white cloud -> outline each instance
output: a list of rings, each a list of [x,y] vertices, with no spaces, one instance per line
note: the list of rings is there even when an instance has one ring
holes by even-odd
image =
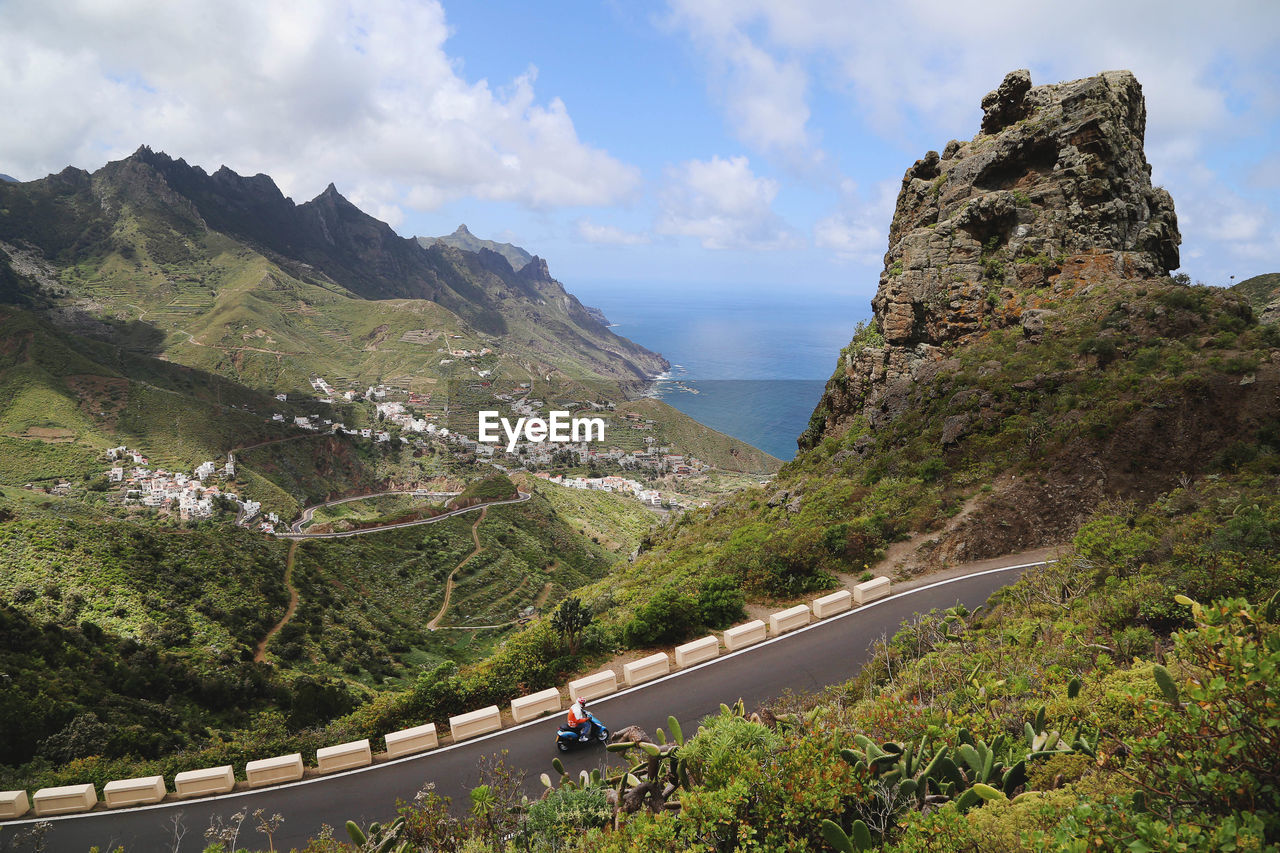
[[[978,105],[972,94],[994,88],[1006,72],[1022,65],[1057,79],[1084,76],[1109,68],[1131,67],[1146,84],[1149,101],[1162,124],[1200,129],[1224,112],[1225,92],[1213,65],[1228,56],[1242,63],[1270,58],[1280,11],[1270,0],[1245,0],[1231,4],[1231,13],[1207,4],[1140,0],[1119,5],[1110,0],[1078,0],[1069,19],[1053,4],[1028,4],[1020,0],[984,0],[979,14],[972,5],[945,0],[906,0],[896,4],[851,3],[846,0],[668,0],[674,25],[685,28],[696,43],[714,52],[714,62],[731,63],[756,49],[802,74],[809,65],[822,73],[813,75],[837,92],[848,87],[862,107],[890,123],[906,110],[966,128]],[[1264,78],[1250,81],[1241,74],[1242,84],[1254,86],[1262,98],[1271,90]],[[745,86],[754,82],[744,74],[738,81]]]
[[[1188,222],[1213,220],[1211,197],[1187,178],[1186,163],[1212,163],[1214,188],[1254,183],[1247,161],[1215,156],[1235,140],[1252,137],[1253,145],[1268,144],[1280,127],[1280,67],[1274,59],[1280,23],[1280,5],[1271,0],[1237,0],[1215,5],[1181,0],[1076,0],[1068,14],[1059,5],[1009,0],[957,3],[952,0],[905,0],[893,4],[835,0],[668,0],[670,22],[707,56],[713,85],[725,88],[724,110],[741,141],[765,156],[814,150],[825,113],[810,114],[821,97],[824,111],[848,103],[866,127],[881,137],[939,149],[950,136],[967,137],[977,129],[980,95],[996,87],[1007,71],[1028,66],[1037,84],[1072,79],[1116,68],[1131,68],[1143,85],[1148,107],[1147,150],[1158,180],[1166,185]],[[857,230],[844,220],[832,219],[815,232],[824,245],[853,247]],[[1268,204],[1256,233],[1280,231],[1280,207]],[[760,110],[761,122],[745,121],[742,103],[771,103],[773,111]],[[1219,227],[1210,240],[1228,239]]]
[[[577,222],[577,229],[580,237],[590,243],[625,246],[643,245],[651,242],[647,234],[627,231],[615,226],[601,225],[582,219]]]
[[[833,251],[838,259],[863,263],[878,263],[886,251],[888,226],[896,201],[896,182],[887,181],[877,186],[872,198],[864,199],[853,182],[846,180],[841,185],[842,204],[839,210],[815,223],[814,230],[815,246]]]
[[[859,217],[851,217],[840,214],[834,214],[816,222],[814,228],[815,244],[820,248],[833,250],[839,257],[866,260],[874,257],[878,249],[883,250],[885,237],[883,228],[874,225]]]
[[[806,161],[815,162],[822,158],[813,141],[809,127],[810,111],[807,101],[808,75],[799,62],[780,58],[763,49],[745,32],[737,26],[732,13],[734,5],[726,7],[716,0],[709,2],[673,0],[673,23],[686,28],[698,43],[703,54],[713,62],[716,92],[725,102],[728,115],[740,139],[758,150],[782,155],[794,162]]]
[[[1207,227],[1204,232],[1210,239],[1234,241],[1247,241],[1254,240],[1262,230],[1264,222],[1263,216],[1253,211],[1235,211],[1224,214],[1225,216]]]
[[[444,48],[449,29],[438,0],[327,0],[183,2],[10,0],[0,5],[0,101],[5,104],[6,132],[0,140],[0,160],[27,178],[73,163],[91,169],[144,143],[212,170],[223,163],[242,173],[270,173],[286,192],[306,199],[334,180],[344,192],[394,221],[401,205],[427,210],[463,196],[543,207],[610,204],[630,195],[640,182],[639,170],[580,140],[563,101],[538,101],[532,69],[501,89],[466,80]]]
[[[769,249],[792,248],[798,244],[798,237],[771,209],[779,188],[777,180],[754,175],[746,156],[724,159],[716,155],[710,161],[690,160],[667,170],[667,185],[660,194],[662,211],[655,229],[662,234],[694,237],[707,249]]]

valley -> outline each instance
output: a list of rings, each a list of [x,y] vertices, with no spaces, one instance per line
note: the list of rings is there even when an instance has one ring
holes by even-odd
[[[1280,670],[1280,330],[1274,273],[1215,288],[1180,274],[1182,236],[1171,193],[1151,181],[1144,89],[1127,70],[1039,86],[1018,69],[982,99],[978,132],[919,157],[901,177],[870,320],[857,326],[787,464],[644,396],[666,359],[614,334],[528,251],[460,229],[444,238],[403,238],[329,188],[298,206],[267,177],[203,170],[146,147],[91,174],[74,168],[35,182],[0,184],[0,674],[0,787],[22,792],[233,767],[236,806],[282,810],[267,840],[322,853],[348,849],[317,824],[380,820],[377,844],[460,851],[981,850],[1022,851],[1270,849],[1280,842],[1276,715]],[[515,701],[586,694],[596,680],[619,741],[587,758],[551,762],[550,721],[520,720]],[[530,432],[485,442],[478,412],[505,418],[599,417],[603,438],[552,444]],[[127,826],[139,844],[159,843],[150,813],[101,811],[47,830],[80,843],[84,826]],[[320,748],[385,739],[387,754],[323,780]],[[277,755],[297,766],[293,784],[255,790],[246,763]],[[432,725],[423,758],[395,757],[389,735]],[[215,835],[220,799],[198,799],[190,807]]]
[[[485,662],[535,618],[633,553],[663,507],[691,506],[775,469],[778,461],[654,401],[633,398],[666,362],[600,326],[535,262],[522,277],[495,253],[405,242],[332,192],[298,209],[260,180],[204,173],[146,149],[91,176],[73,169],[39,182],[4,187],[0,213],[3,351],[0,355],[0,510],[8,683],[2,787],[159,766],[190,766],[221,754],[229,759],[318,726],[362,725],[351,714],[384,717],[424,677]],[[477,408],[532,411],[532,405],[601,411],[612,439],[552,454],[535,445],[495,449],[476,441]],[[381,256],[315,241],[315,218],[381,240]],[[540,651],[526,679],[551,679],[572,661]],[[627,481],[625,498],[605,483]],[[572,477],[576,490],[547,481]]]

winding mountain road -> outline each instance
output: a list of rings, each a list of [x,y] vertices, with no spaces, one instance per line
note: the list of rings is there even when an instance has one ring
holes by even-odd
[[[339,829],[349,818],[363,825],[393,816],[396,798],[411,801],[424,784],[433,782],[436,792],[466,804],[468,790],[478,784],[477,760],[506,749],[506,763],[527,773],[525,788],[534,797],[542,789],[537,777],[557,754],[553,744],[559,714],[425,753],[301,782],[182,802],[171,802],[113,812],[100,809],[87,814],[48,819],[47,849],[80,853],[96,845],[107,851],[121,844],[129,851],[169,850],[200,851],[206,843],[202,833],[214,818],[262,809],[269,815],[279,813],[285,821],[274,837],[275,848],[301,847],[326,824]],[[634,723],[653,733],[673,713],[690,733],[702,717],[717,710],[720,703],[743,698],[750,709],[789,691],[812,691],[847,680],[870,658],[872,644],[883,635],[890,635],[912,614],[961,603],[974,608],[1035,563],[1021,563],[942,580],[903,592],[779,637],[593,702],[592,710],[615,729]],[[570,774],[603,764],[608,754],[597,748],[563,755],[564,765]],[[266,844],[253,830],[251,816],[242,829],[240,843],[252,846]],[[20,828],[31,820],[0,823],[0,846]],[[187,834],[175,843],[174,816]]]
[[[338,499],[305,508],[300,518],[292,524],[288,533],[275,533],[276,538],[299,540],[304,539],[326,539],[339,538],[383,532],[391,530],[440,522],[454,516],[488,507],[524,502],[532,498],[530,493],[518,492],[518,497],[506,500],[492,501],[452,510],[433,517],[395,524],[347,531],[326,533],[304,533],[301,528],[310,521],[315,511],[324,507],[354,501],[394,495],[412,495],[413,491],[389,491]],[[429,493],[434,496],[459,493]]]

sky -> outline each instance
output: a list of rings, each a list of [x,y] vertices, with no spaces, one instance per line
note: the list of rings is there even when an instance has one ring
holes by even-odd
[[[1080,0],[1064,4],[1018,0],[901,0],[893,4],[847,0],[541,0],[277,0],[0,0],[0,171],[27,181],[72,165],[92,170],[145,144],[212,171],[224,164],[242,174],[268,173],[299,204],[333,183],[350,199],[406,236],[447,234],[463,222],[478,236],[514,242],[543,257],[571,291],[576,281],[643,294],[646,286],[774,290],[871,298],[876,287],[896,193],[905,169],[927,151],[977,133],[981,98],[1012,69],[1029,68],[1036,84],[1074,79],[1117,67],[1132,69],[1144,87],[1148,110],[1146,150],[1155,181],[1173,193],[1183,237],[1182,271],[1213,285],[1280,268],[1280,2]]]

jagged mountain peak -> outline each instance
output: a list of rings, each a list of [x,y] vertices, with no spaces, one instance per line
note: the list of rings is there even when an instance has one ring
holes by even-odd
[[[605,330],[553,281],[543,261],[521,275],[514,271],[533,257],[517,247],[478,240],[464,225],[454,235],[469,242],[447,250],[398,235],[388,224],[368,214],[344,197],[332,182],[314,199],[295,205],[265,173],[244,177],[225,165],[212,173],[143,144],[130,156],[107,164],[92,175],[70,167],[60,175],[24,184],[0,184],[0,192],[20,203],[0,206],[0,239],[21,239],[37,247],[47,258],[78,259],[89,247],[99,253],[122,249],[164,264],[197,258],[207,250],[205,235],[215,233],[229,237],[266,257],[290,276],[371,300],[406,299],[434,301],[480,333],[499,336],[518,331],[521,346],[532,359],[565,359],[565,365],[629,380],[657,373],[666,366],[661,357]],[[129,234],[144,234],[145,245],[135,247]]]
[[[337,189],[335,183],[330,182],[322,193],[317,196],[316,200],[324,199],[334,201],[339,201],[350,204],[349,200],[344,197]]]
[[[425,249],[435,245],[445,245],[472,252],[480,252],[483,248],[496,252],[505,258],[513,270],[521,270],[533,259],[533,255],[526,250],[516,245],[479,238],[465,224],[461,224],[451,234],[438,237],[416,237],[417,242]]]

